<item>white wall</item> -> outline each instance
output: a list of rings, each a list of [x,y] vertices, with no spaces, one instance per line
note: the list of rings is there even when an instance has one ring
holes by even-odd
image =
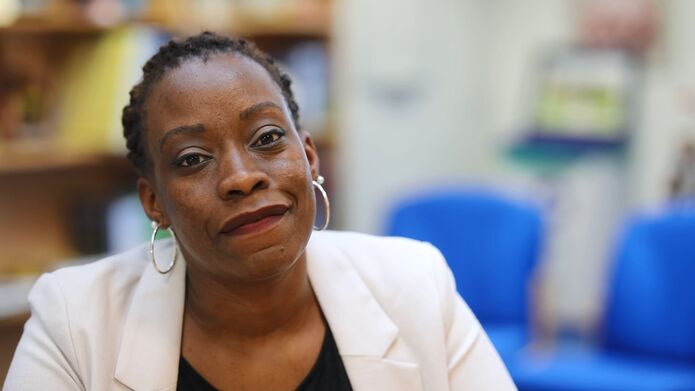
[[[412,0],[351,0],[339,2],[336,12],[337,31],[335,35],[335,80],[339,135],[337,202],[342,208],[337,213],[345,228],[369,232],[380,232],[385,212],[384,206],[404,189],[418,183],[435,181],[441,178],[475,173],[485,166],[490,157],[486,134],[481,127],[481,113],[485,108],[479,98],[483,71],[478,58],[485,44],[477,39],[484,19],[477,1],[439,0],[428,1]]]

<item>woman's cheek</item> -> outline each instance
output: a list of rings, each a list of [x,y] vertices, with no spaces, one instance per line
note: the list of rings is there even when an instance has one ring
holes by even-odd
[[[283,172],[287,174],[288,179],[306,181],[308,174],[310,177],[310,169],[308,163],[304,154],[303,155],[303,150],[293,150],[285,156],[285,158],[276,160],[274,169],[278,172]]]
[[[171,204],[169,210],[173,212],[175,220],[180,221],[184,221],[189,225],[195,225],[196,220],[206,215],[201,207],[209,203],[206,200],[204,192],[204,186],[173,186],[170,190],[171,198],[170,196]]]
[[[303,197],[306,198],[310,198],[309,190],[310,178],[310,173],[303,164],[291,164],[284,169],[285,175],[284,179],[286,182],[286,186],[299,198]],[[296,201],[302,201],[301,199]]]

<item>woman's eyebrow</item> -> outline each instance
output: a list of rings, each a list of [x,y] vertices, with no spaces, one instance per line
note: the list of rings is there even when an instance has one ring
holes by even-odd
[[[185,125],[179,126],[169,130],[165,133],[160,141],[160,150],[162,149],[166,141],[172,137],[180,134],[193,133],[198,133],[205,132],[205,127],[201,124],[195,124],[191,125]]]
[[[243,110],[239,114],[239,119],[244,120],[248,118],[252,115],[258,111],[268,107],[272,107],[276,108],[281,111],[283,110],[279,105],[271,101],[266,101],[257,103]]]

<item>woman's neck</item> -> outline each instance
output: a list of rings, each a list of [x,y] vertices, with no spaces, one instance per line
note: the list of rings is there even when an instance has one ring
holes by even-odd
[[[230,337],[261,337],[280,333],[296,331],[302,327],[312,309],[318,305],[307,276],[305,256],[301,257],[289,270],[278,276],[260,282],[244,283],[236,281],[228,281],[194,270],[187,270],[185,309],[187,318],[211,335]]]

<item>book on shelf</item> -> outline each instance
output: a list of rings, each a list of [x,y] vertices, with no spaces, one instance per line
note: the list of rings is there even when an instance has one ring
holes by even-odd
[[[154,29],[142,27],[124,27],[107,32],[95,42],[87,44],[74,52],[65,71],[56,134],[59,147],[78,152],[91,151],[123,152],[125,146],[122,135],[121,116],[123,108],[129,101],[129,90],[141,77],[141,66],[157,49],[166,39],[164,34]]]

